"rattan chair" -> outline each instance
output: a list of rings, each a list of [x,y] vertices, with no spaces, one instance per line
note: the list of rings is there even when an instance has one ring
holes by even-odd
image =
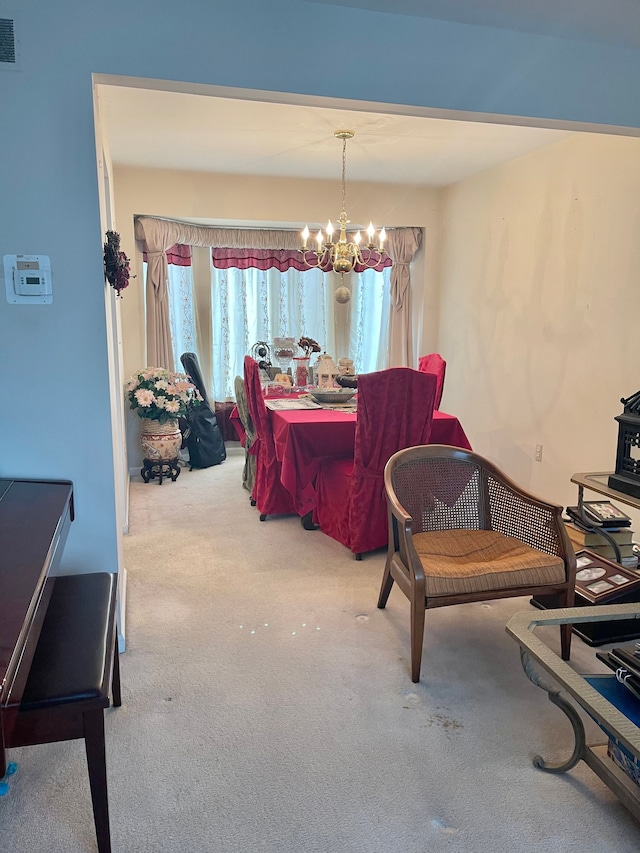
[[[411,603],[411,676],[414,683],[420,681],[420,674],[426,610],[434,607],[499,598],[544,594],[553,607],[571,607],[574,601],[576,564],[575,555],[561,518],[562,507],[543,501],[520,488],[489,461],[472,452],[442,445],[427,445],[400,450],[388,460],[384,476],[389,516],[389,547],[378,602],[378,608],[384,608],[395,581]],[[571,625],[561,625],[561,657],[567,661],[570,655]]]

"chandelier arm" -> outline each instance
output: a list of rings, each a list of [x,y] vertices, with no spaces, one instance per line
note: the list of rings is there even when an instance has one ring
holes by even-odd
[[[307,250],[302,252],[303,260],[306,265],[310,268],[319,268],[325,264],[326,260],[326,250],[321,253],[314,250]],[[315,263],[309,260],[308,255],[315,256]]]

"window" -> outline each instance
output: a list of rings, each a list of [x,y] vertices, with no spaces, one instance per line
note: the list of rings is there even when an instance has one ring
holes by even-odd
[[[352,274],[352,288],[351,311],[349,330],[349,356],[354,359],[355,373],[366,373],[384,369],[388,366],[388,355],[390,299],[390,266],[380,272],[370,270],[357,274]]]
[[[192,266],[180,266],[168,264],[168,289],[169,317],[174,365],[176,370],[182,371],[180,356],[186,352],[197,352],[194,299],[192,270]]]
[[[243,374],[243,359],[257,341],[265,341],[270,344],[277,336],[291,336],[297,339],[303,335],[313,338],[328,352],[335,353],[334,291],[330,275],[315,269],[302,272],[294,269],[285,271],[249,269],[248,270],[211,268],[213,365],[213,391],[215,400],[233,395],[234,376]]]
[[[276,269],[219,269],[210,264],[210,281],[193,280],[192,266],[169,261],[168,272],[169,320],[175,369],[181,370],[180,356],[185,352],[196,352],[206,381],[211,376],[207,391],[212,400],[221,401],[234,397],[234,380],[236,375],[243,375],[243,358],[259,340],[271,344],[276,336],[311,337],[336,360],[347,355],[353,359],[356,372],[361,373],[384,369],[388,363],[388,328],[390,304],[390,267],[381,272],[370,270],[345,276],[345,283],[351,291],[351,301],[345,304],[336,303],[334,293],[342,283],[339,276],[316,269],[300,271],[292,268],[283,272]],[[211,350],[204,353],[198,339],[197,328],[211,330]],[[210,289],[205,298],[201,298],[204,288]],[[145,281],[147,266],[145,262],[143,269]]]
[[[357,372],[369,372],[386,367],[390,294],[390,268],[351,275],[349,282],[352,293],[351,303],[337,305],[334,294],[341,281],[335,273],[325,273],[317,269],[302,271],[294,270],[218,269],[211,267],[213,363],[213,399],[220,400],[232,395],[235,375],[243,375],[243,359],[257,341],[265,341],[270,344],[276,336],[310,337],[335,358],[348,355],[352,358]]]

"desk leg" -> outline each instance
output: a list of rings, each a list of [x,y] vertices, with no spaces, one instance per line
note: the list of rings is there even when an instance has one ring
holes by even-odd
[[[552,683],[547,681],[537,673],[529,656],[525,650],[521,648],[520,652],[523,669],[531,682],[547,692],[549,700],[563,711],[570,721],[574,732],[575,743],[572,755],[565,762],[553,764],[546,762],[542,756],[538,755],[534,756],[533,763],[539,769],[552,773],[563,773],[573,768],[584,756],[586,752],[586,743],[584,726],[576,709],[561,695],[561,691]]]

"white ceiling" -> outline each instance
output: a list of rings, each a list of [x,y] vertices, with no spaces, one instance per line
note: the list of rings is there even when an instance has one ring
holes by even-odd
[[[340,180],[342,143],[333,136],[338,128],[354,129],[356,136],[347,143],[347,180],[434,186],[439,188],[568,137],[568,131],[486,123],[310,106],[119,86],[99,85],[100,111],[113,162],[118,165],[238,174]]]

